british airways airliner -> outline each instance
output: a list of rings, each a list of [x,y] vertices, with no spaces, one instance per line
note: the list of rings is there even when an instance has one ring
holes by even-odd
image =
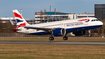
[[[30,35],[43,35],[50,34],[51,36],[50,35],[49,40],[54,40],[54,36],[63,36],[63,40],[67,40],[68,39],[67,34],[70,33],[72,33],[70,34],[76,36],[80,35],[84,35],[86,32],[86,30],[97,28],[102,26],[104,24],[96,18],[93,17],[83,18],[74,19],[70,20],[72,19],[68,20],[57,21],[45,23],[33,24],[32,25],[28,24],[24,18],[22,16],[17,10],[13,10],[14,18],[15,18],[17,27],[12,30],[15,31],[19,33],[29,34]]]

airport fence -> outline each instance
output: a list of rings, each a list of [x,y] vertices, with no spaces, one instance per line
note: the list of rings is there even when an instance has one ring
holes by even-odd
[[[0,33],[0,37],[48,37],[50,35],[30,35],[18,33]]]

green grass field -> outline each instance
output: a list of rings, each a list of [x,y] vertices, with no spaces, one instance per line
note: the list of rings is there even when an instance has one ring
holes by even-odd
[[[88,45],[45,45],[29,44],[0,44],[0,59],[105,59],[105,46],[101,46],[91,45],[92,46]]]
[[[52,45],[42,44],[44,45],[40,44],[0,44],[0,59],[105,59],[105,46],[103,45]],[[42,37],[44,38],[0,38],[0,41],[49,41],[47,37]],[[78,38],[68,38],[70,39],[66,41],[83,42],[105,42],[105,38],[82,38],[76,37]],[[59,37],[60,38],[55,38],[54,42],[55,41],[63,41],[63,39]]]
[[[47,37],[41,37],[33,38],[27,37],[23,38],[19,37],[21,38],[13,38],[9,37],[5,38],[6,37],[2,37],[1,36],[0,41],[49,41],[49,38]],[[85,37],[69,37],[67,41],[70,42],[105,42],[105,38],[101,38],[95,37],[97,38],[93,38],[89,37],[91,38]],[[54,41],[58,41],[63,42],[64,41],[62,37],[55,37]]]

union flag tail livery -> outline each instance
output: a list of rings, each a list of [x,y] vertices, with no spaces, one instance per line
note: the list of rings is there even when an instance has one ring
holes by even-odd
[[[29,25],[19,12],[17,10],[13,10],[14,18],[15,18],[17,27],[12,30],[13,31],[17,32],[21,26],[24,26]]]
[[[19,12],[17,10],[13,10],[14,17],[16,21],[16,25],[18,26],[22,25],[20,26],[24,26],[29,25]]]

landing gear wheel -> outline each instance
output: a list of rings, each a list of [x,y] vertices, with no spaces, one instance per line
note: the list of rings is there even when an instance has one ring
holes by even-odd
[[[54,37],[49,37],[49,40],[52,41],[54,40]]]
[[[64,35],[63,40],[68,40],[68,38],[69,37],[65,36]]]

